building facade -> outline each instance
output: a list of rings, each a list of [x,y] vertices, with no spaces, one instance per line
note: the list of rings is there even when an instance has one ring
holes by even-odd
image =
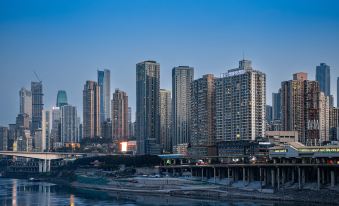
[[[127,92],[121,91],[123,90],[116,89],[114,93],[113,92],[112,107],[112,131],[113,139],[119,141],[127,141],[129,136],[128,129],[128,97],[126,93]]]
[[[162,149],[163,153],[171,153],[172,151],[172,145],[171,136],[172,138],[171,131],[171,120],[172,122],[171,113],[171,105],[172,103],[171,94],[170,90],[160,89],[160,142]]]
[[[31,82],[32,101],[32,126],[31,130],[34,135],[34,133],[35,130],[41,128],[42,124],[42,112],[44,104],[43,103],[43,87],[42,82]]]
[[[51,125],[52,127],[51,120],[51,112],[48,110],[43,110],[42,115],[42,142],[43,142],[42,146],[42,151],[50,151],[51,147],[50,145],[51,143],[50,139]]]
[[[83,96],[83,138],[92,138],[99,137],[101,133],[100,128],[101,124],[100,123],[100,88],[97,83],[98,82],[90,81],[86,81],[86,84],[84,85]]]
[[[264,137],[265,133],[265,120],[266,90],[266,75],[260,71],[252,70],[251,61],[247,60],[243,60],[239,62],[239,68],[230,70],[223,77],[216,80],[216,141],[239,140],[254,140],[258,137]]]
[[[172,73],[172,125],[173,123],[172,132],[172,146],[174,147],[179,144],[188,144],[190,141],[190,137],[191,113],[190,115],[191,109],[191,84],[194,78],[194,68],[187,66],[179,66],[173,68]]]
[[[191,139],[190,144],[191,142],[190,154],[196,156],[216,155],[215,146],[215,78],[212,74],[208,74],[203,76],[203,77],[192,82],[191,99]]]
[[[110,70],[106,69],[102,71],[99,70],[97,71],[98,75],[98,84],[100,88],[100,119],[101,123],[109,118],[111,118],[110,99],[111,92],[110,94]]]
[[[138,154],[160,154],[160,107],[159,103],[160,99],[160,64],[155,61],[144,61],[136,65],[136,128],[136,132],[137,146]]]

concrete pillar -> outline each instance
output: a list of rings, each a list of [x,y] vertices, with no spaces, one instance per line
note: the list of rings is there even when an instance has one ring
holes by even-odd
[[[317,189],[320,190],[321,184],[320,172],[320,168],[318,166],[317,171]]]
[[[261,191],[262,189],[262,169],[260,166],[259,171],[259,176],[260,186]]]
[[[47,161],[48,160],[44,159],[43,172],[47,172]]]
[[[299,191],[301,188],[301,169],[302,168],[298,167],[298,185]]]
[[[277,171],[277,188],[279,191],[280,187],[280,169],[278,166]]]
[[[42,173],[43,171],[43,162],[39,160],[38,165],[39,163],[39,173]]]
[[[305,176],[306,178],[305,173],[305,168],[302,168],[302,185],[303,185],[306,183],[306,179]]]
[[[243,183],[245,183],[246,179],[246,170],[243,166]]]
[[[334,187],[335,185],[335,174],[334,170],[331,170],[330,175],[331,173],[330,177],[331,175],[331,187]]]
[[[227,168],[227,177],[229,180],[230,176],[230,168]],[[234,174],[233,175],[234,177]]]
[[[282,184],[285,184],[286,178],[286,169],[282,168],[281,167],[282,173]]]
[[[275,186],[275,171],[273,167],[271,170],[271,184],[274,189]]]
[[[216,183],[216,169],[217,168],[213,167],[214,177],[214,183]]]
[[[204,177],[204,168],[202,168],[201,180],[203,181]]]
[[[322,183],[322,184],[326,184],[325,179],[325,170],[324,167],[321,171]]]
[[[294,183],[295,181],[295,173],[294,166],[291,170],[291,182]]]

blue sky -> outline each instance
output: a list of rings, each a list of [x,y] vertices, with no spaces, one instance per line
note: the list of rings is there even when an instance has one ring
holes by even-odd
[[[331,0],[278,0],[274,1],[258,0],[158,0],[123,0],[119,1],[109,0],[80,0],[76,1],[62,0],[49,1],[45,0],[0,0],[0,89],[2,94],[0,104],[0,125],[6,125],[14,122],[19,109],[18,91],[22,86],[30,88],[30,81],[35,79],[33,71],[38,73],[44,84],[45,108],[50,108],[55,104],[57,91],[62,89],[67,91],[70,104],[78,106],[78,113],[82,115],[82,89],[86,80],[96,80],[96,69],[107,68],[111,70],[112,93],[116,87],[128,92],[130,105],[135,109],[135,64],[141,61],[150,59],[158,61],[161,66],[161,87],[171,89],[171,68],[180,65],[189,65],[195,67],[195,79],[206,73],[212,73],[217,76],[226,71],[237,66],[244,53],[246,59],[252,60],[254,68],[267,73],[267,103],[271,104],[271,93],[277,91],[282,81],[291,79],[293,73],[300,71],[308,72],[310,80],[315,78],[315,68],[321,61],[331,65],[331,79],[332,93],[336,96],[336,79],[339,75],[339,1]]]

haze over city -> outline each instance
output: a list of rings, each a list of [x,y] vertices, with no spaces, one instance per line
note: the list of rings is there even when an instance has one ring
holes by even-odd
[[[0,77],[2,97],[0,103],[0,125],[6,125],[14,122],[19,109],[19,91],[21,87],[30,88],[30,81],[36,81],[33,71],[38,74],[44,85],[44,108],[50,108],[55,105],[57,90],[67,90],[68,101],[82,112],[82,89],[86,80],[96,80],[97,69],[111,69],[111,92],[117,87],[126,91],[129,98],[129,103],[135,112],[135,64],[145,60],[155,60],[160,63],[161,73],[161,88],[171,89],[171,71],[174,66],[189,65],[195,68],[195,80],[204,74],[211,73],[217,76],[229,69],[236,68],[243,57],[252,61],[254,68],[267,74],[267,103],[271,105],[271,93],[278,90],[282,81],[292,79],[292,74],[301,71],[309,73],[309,79],[315,79],[315,67],[323,62],[331,66],[331,92],[336,103],[336,79],[339,75],[339,40],[339,1],[189,1],[188,1],[16,1],[0,1]]]

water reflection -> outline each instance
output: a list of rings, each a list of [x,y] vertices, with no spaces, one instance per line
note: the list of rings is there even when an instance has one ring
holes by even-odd
[[[30,182],[25,180],[7,179],[0,179],[0,206],[29,206],[33,205],[40,206],[49,206],[60,205],[64,206],[68,205],[73,206],[82,206],[86,205],[95,206],[117,205],[126,206],[161,205],[167,206],[171,205],[176,206],[186,205],[203,206],[241,206],[250,205],[256,206],[263,205],[267,206],[296,205],[295,203],[280,203],[249,201],[237,201],[233,200],[227,201],[203,200],[196,200],[165,196],[142,196],[131,194],[109,193],[101,192],[99,191],[85,190],[80,189],[74,190],[61,186],[49,183],[39,182]]]

